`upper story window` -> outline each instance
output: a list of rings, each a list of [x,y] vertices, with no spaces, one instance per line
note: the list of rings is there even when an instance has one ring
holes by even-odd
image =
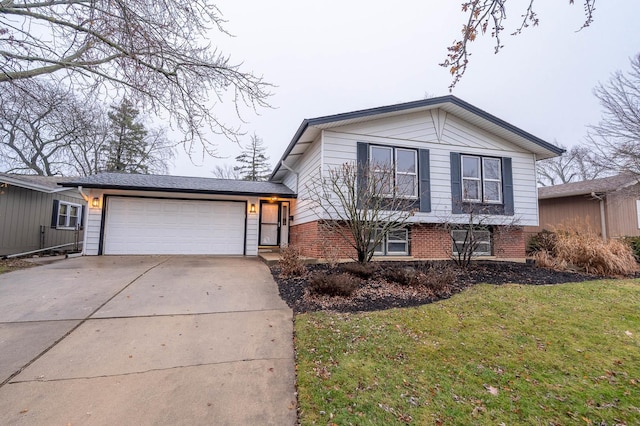
[[[82,208],[80,205],[66,202],[60,200],[58,205],[57,220],[57,228],[65,228],[74,229],[80,225],[81,213]]]
[[[371,174],[375,181],[376,191],[381,194],[388,195],[395,195],[406,198],[418,198],[418,166],[417,151],[412,149],[397,148],[380,146],[370,146],[369,162],[371,166]]]
[[[461,155],[462,167],[462,198],[464,202],[493,203],[497,204],[502,203],[503,198],[502,193],[502,181],[501,160],[497,158],[466,155]]]

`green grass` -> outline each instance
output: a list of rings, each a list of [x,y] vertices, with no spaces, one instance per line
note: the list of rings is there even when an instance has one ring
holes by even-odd
[[[302,424],[465,424],[494,425],[505,424],[558,425],[575,424],[640,424],[640,282],[635,280],[611,280],[549,286],[506,285],[502,286],[478,285],[447,300],[417,308],[355,314],[314,313],[298,315],[295,323],[300,420]]]

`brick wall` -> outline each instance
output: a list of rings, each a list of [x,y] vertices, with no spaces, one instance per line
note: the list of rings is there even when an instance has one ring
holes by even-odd
[[[525,233],[523,227],[505,227],[507,228],[496,227],[493,236],[494,254],[497,258],[508,259],[522,259],[526,257],[526,252]]]
[[[318,221],[303,224],[290,226],[290,239],[291,245],[298,247],[302,255],[308,257],[321,258],[329,256],[340,258],[355,258],[355,250],[336,232],[329,232],[321,226]],[[410,253],[412,257],[419,259],[450,259],[452,244],[449,233],[436,224],[413,224],[410,230]],[[493,234],[494,254],[496,258],[509,259],[520,259],[525,257],[525,235],[522,228],[511,227],[505,228],[497,227]]]

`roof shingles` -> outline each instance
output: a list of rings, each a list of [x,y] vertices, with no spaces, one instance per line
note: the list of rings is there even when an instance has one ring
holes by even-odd
[[[118,189],[146,191],[225,194],[232,195],[255,195],[293,197],[297,196],[292,190],[281,183],[208,178],[175,176],[114,173],[102,173],[92,176],[70,179],[59,184],[66,186],[81,186],[87,188]]]

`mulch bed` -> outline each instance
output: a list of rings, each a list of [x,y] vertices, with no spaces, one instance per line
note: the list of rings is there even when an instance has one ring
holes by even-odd
[[[365,281],[350,297],[319,295],[310,292],[308,279],[309,273],[333,273],[327,264],[307,265],[308,274],[304,277],[280,278],[280,269],[277,265],[271,268],[272,275],[278,284],[280,295],[295,313],[300,313],[324,310],[343,312],[374,311],[400,307],[418,306],[447,298],[475,284],[482,283],[499,285],[509,283],[536,285],[544,285],[586,281],[601,278],[596,276],[579,273],[557,271],[528,264],[511,262],[474,262],[466,271],[451,264],[455,278],[445,291],[435,292],[428,288],[417,286],[403,285],[380,278],[381,273]],[[419,268],[425,262],[378,262],[378,272],[388,268]],[[443,261],[440,266],[448,267],[449,262]]]

